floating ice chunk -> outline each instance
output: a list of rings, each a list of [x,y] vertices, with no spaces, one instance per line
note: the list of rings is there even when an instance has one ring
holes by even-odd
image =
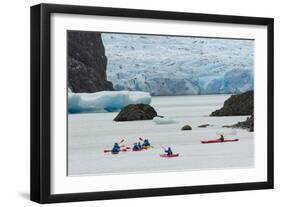
[[[156,124],[170,124],[179,123],[177,121],[166,117],[161,118],[163,117],[154,117],[153,120]]]
[[[146,92],[134,91],[101,91],[103,92],[89,93],[68,93],[68,112],[71,113],[95,112],[109,112],[118,111],[126,106],[130,104],[141,104],[139,103],[147,104],[151,104],[151,98],[150,94]]]

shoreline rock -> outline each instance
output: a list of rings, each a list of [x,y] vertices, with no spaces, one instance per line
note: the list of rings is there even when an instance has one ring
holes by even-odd
[[[245,121],[239,122],[233,125],[222,126],[224,127],[231,128],[236,128],[247,129],[250,131],[248,132],[253,132],[254,130],[254,116],[253,114],[249,117],[247,117],[247,119]]]
[[[254,91],[248,91],[241,94],[236,95],[232,95],[230,98],[225,101],[223,107],[211,113],[210,116],[234,116],[249,115],[253,114],[254,108]]]

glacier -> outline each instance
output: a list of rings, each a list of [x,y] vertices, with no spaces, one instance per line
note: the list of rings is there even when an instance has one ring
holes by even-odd
[[[234,93],[238,93],[253,89],[254,55],[254,40],[250,39],[233,39],[194,37],[165,36],[110,33],[102,33],[102,38],[108,60],[107,69],[107,77],[113,84],[115,90],[143,91],[148,92],[153,96],[178,95],[213,94]]]
[[[130,104],[141,104],[139,103],[147,104],[151,104],[151,98],[150,94],[146,92],[136,91],[100,91],[102,92],[88,93],[76,93],[68,92],[68,113],[79,113],[102,112],[113,112],[118,111],[126,106]]]

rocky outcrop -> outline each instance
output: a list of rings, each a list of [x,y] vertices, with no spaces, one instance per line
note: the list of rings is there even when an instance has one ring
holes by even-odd
[[[181,130],[192,130],[192,127],[188,125],[186,125],[182,127]]]
[[[157,114],[157,113],[153,107],[147,104],[132,104],[128,105],[120,111],[118,115],[114,118],[114,121],[126,121],[143,120],[151,120],[158,115]]]
[[[233,95],[228,99],[224,102],[224,104],[222,108],[213,112],[212,112],[210,116],[234,116],[245,115],[249,115],[253,114],[254,102],[254,91],[248,91],[246,92],[241,94],[235,95]]]
[[[90,93],[96,92],[100,91],[113,90],[113,86],[111,82],[107,81],[106,70],[107,62],[107,58],[105,55],[105,51],[101,36],[101,34],[96,32],[76,31],[67,31],[67,47],[68,55],[67,59],[68,75],[68,88],[70,88],[72,92],[77,93],[85,92]]]
[[[254,115],[249,116],[251,117],[247,117],[247,119],[245,121],[239,122],[233,125],[228,126],[224,126],[224,127],[233,128],[238,128],[247,129],[251,132],[255,131],[254,130]]]
[[[199,125],[198,128],[205,128],[210,126],[210,124],[202,124],[204,125]]]

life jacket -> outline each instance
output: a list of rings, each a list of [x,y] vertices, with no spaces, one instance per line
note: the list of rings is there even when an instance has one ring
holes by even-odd
[[[119,152],[120,150],[120,146],[117,144],[115,144],[112,149],[112,152]]]
[[[139,144],[134,144],[133,149],[134,150],[139,150],[140,149],[138,145]]]
[[[144,140],[143,145],[144,146],[150,146],[150,144],[148,140],[146,140],[148,139]]]
[[[140,143],[137,144],[137,145],[140,150],[142,147]]]

